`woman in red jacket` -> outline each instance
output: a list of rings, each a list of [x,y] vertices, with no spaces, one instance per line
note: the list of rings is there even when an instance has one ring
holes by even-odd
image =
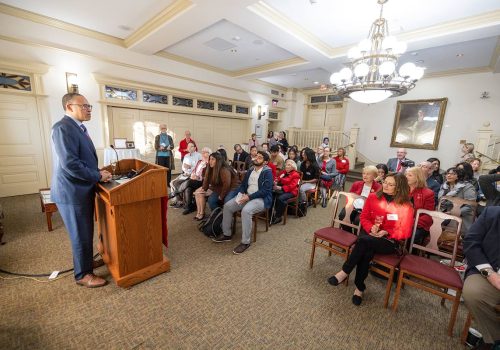
[[[369,265],[375,254],[389,254],[397,252],[401,242],[410,237],[412,231],[414,211],[409,198],[409,186],[405,174],[388,174],[383,183],[382,190],[368,196],[360,217],[361,227],[359,238],[351,254],[338,273],[328,279],[329,283],[335,286],[344,281],[356,266],[355,284],[356,288],[351,301],[357,306],[361,305],[363,293],[366,288],[364,283],[369,271]]]
[[[349,160],[345,155],[345,149],[343,148],[338,148],[337,152],[337,156],[333,158],[336,162],[336,169],[338,173],[339,174],[335,177],[334,182],[335,188],[340,189],[338,190],[343,190],[344,185],[346,177],[347,172],[348,174],[349,168]]]
[[[271,224],[276,224],[282,221],[282,218],[286,204],[289,199],[298,196],[298,185],[300,178],[295,161],[291,160],[287,160],[285,164],[285,169],[280,172],[273,188],[275,196],[275,212],[274,217]]]
[[[432,211],[435,210],[434,193],[431,189],[427,188],[426,182],[426,178],[422,169],[418,167],[413,167],[406,170],[405,175],[407,179],[410,190],[410,199],[412,200],[415,211],[419,209],[424,209]],[[420,215],[417,225],[417,228],[415,233],[414,242],[418,244],[422,244],[425,238],[429,236],[429,232],[433,222],[431,217],[427,215]]]

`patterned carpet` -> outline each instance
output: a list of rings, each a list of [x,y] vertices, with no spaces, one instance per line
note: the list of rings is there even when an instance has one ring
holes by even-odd
[[[241,256],[232,255],[232,249],[239,243],[240,229],[231,243],[214,244],[198,231],[191,215],[183,217],[180,210],[169,209],[170,247],[166,253],[171,261],[171,271],[128,289],[118,288],[104,266],[95,271],[112,282],[102,289],[90,290],[76,286],[71,276],[48,283],[41,283],[28,279],[0,280],[0,349],[83,349],[87,348],[128,349],[460,349],[459,334],[465,320],[465,309],[461,305],[453,339],[445,334],[450,312],[450,302],[441,308],[439,298],[411,288],[404,289],[397,314],[383,308],[384,281],[369,276],[363,306],[357,307],[350,303],[354,285],[332,287],[325,280],[340,268],[342,260],[320,250],[317,254],[314,269],[309,269],[310,242],[313,230],[330,224],[331,204],[326,208],[311,209],[305,218],[291,218],[287,224],[274,226],[266,234],[260,222],[257,242]],[[72,267],[70,244],[59,215],[54,215],[54,231],[47,232],[45,215],[41,213],[37,194],[0,199],[5,211],[5,245],[0,246],[0,269],[34,274],[66,269]]]

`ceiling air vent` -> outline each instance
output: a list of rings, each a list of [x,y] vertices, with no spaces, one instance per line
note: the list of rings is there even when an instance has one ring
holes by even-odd
[[[277,90],[271,90],[271,94],[274,95],[279,96],[279,91]]]
[[[223,51],[236,47],[236,45],[221,38],[216,37],[204,43],[207,46],[218,51]]]

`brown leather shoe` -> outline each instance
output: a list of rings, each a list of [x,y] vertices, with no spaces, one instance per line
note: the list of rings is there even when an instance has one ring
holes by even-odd
[[[89,288],[96,288],[104,286],[108,283],[107,282],[106,280],[93,274],[87,274],[81,279],[77,281],[76,280],[76,284]]]
[[[104,265],[104,263],[103,259],[99,259],[97,260],[93,260],[93,269],[99,268],[100,267]]]

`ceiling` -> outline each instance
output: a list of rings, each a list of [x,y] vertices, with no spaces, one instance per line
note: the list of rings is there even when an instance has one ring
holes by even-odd
[[[348,49],[367,36],[372,22],[379,16],[380,8],[376,0],[318,0],[313,4],[308,0],[140,0],[88,0],[76,9],[74,2],[60,0],[1,0],[0,12],[33,20],[47,16],[51,21],[44,20],[45,24],[63,27],[67,30],[122,45],[135,52],[169,58],[241,79],[257,79],[288,88],[313,88],[328,82],[331,73],[340,69],[348,60],[345,55]],[[500,0],[424,0],[414,1],[390,0],[384,7],[384,17],[389,21],[389,33],[408,43],[408,51],[400,59],[401,63],[411,61],[426,68],[426,76],[474,71],[500,72]]]

